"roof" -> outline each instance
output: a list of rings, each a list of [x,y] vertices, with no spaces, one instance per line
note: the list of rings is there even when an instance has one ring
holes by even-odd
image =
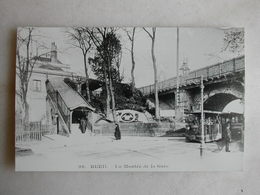
[[[50,64],[46,64],[44,65],[40,65],[39,68],[41,68],[51,70],[63,71],[63,69],[59,67],[54,66]]]
[[[222,115],[243,115],[243,113],[233,112],[223,112]]]
[[[244,115],[242,113],[232,112],[222,112],[218,111],[204,110],[203,112],[207,114],[214,114],[229,115]],[[193,111],[195,112],[191,112],[191,114],[201,114],[201,111]]]
[[[202,112],[209,114],[221,114],[224,112],[214,111],[209,110],[205,110]],[[200,109],[199,111],[190,112],[193,114],[200,114],[201,113]]]
[[[51,62],[51,58],[49,57],[37,56],[33,58],[37,59],[38,61],[45,62]],[[57,59],[57,63],[59,64],[63,64],[61,61]],[[48,55],[48,53],[45,54]]]
[[[58,91],[65,103],[67,107],[71,110],[73,110],[79,107],[84,107],[89,109],[93,111],[95,110],[81,95],[70,87],[65,83],[63,78],[49,78],[47,82],[49,81],[54,89],[54,90]]]

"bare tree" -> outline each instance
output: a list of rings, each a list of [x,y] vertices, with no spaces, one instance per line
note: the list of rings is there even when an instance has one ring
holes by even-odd
[[[157,68],[156,59],[154,51],[155,42],[156,34],[156,27],[152,27],[152,33],[150,32],[145,28],[143,28],[146,33],[148,34],[151,39],[152,43],[151,48],[151,54],[153,63],[154,75],[154,80],[155,96],[155,118],[159,120],[160,118],[159,105],[158,88],[158,83],[157,72]]]
[[[130,48],[131,58],[132,65],[131,72],[131,83],[132,91],[134,91],[135,87],[135,78],[134,74],[135,66],[134,49],[135,37],[136,26],[135,28],[134,26],[131,32],[129,30],[125,29],[123,30],[126,32],[127,36],[131,43],[131,50]]]
[[[89,76],[87,64],[87,56],[89,52],[92,48],[92,41],[85,29],[86,28],[80,27],[75,27],[77,28],[72,28],[72,30],[71,31],[67,31],[72,42],[71,44],[75,47],[80,49],[82,53],[85,72],[86,78],[86,89],[87,99],[90,103],[91,101],[89,86]]]
[[[17,36],[16,63],[16,69],[17,69],[16,73],[19,79],[19,85],[20,83],[19,91],[16,92],[17,94],[20,98],[22,103],[22,107],[24,112],[23,119],[23,124],[25,128],[28,127],[29,121],[29,105],[27,99],[27,95],[29,83],[29,81],[31,77],[34,66],[37,60],[37,56],[32,56],[31,50],[33,39],[33,28],[21,28],[23,29],[18,29]]]

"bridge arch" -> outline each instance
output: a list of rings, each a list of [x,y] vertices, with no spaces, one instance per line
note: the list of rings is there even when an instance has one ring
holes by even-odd
[[[228,86],[221,86],[211,89],[213,88],[207,88],[204,92],[204,109],[206,110],[223,111],[226,105],[235,100],[238,99],[242,100],[244,95],[244,91],[243,90],[240,86],[236,85],[232,85]],[[194,104],[197,108],[199,107],[195,105],[200,105],[201,97],[200,93],[198,92],[195,97],[194,100]]]
[[[237,99],[241,99],[233,94],[227,93],[217,93],[207,98],[204,102],[204,109],[206,110],[223,111],[223,110],[226,106],[227,105],[231,102]]]

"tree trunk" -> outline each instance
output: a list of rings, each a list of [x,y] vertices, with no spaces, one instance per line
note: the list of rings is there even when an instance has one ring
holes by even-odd
[[[111,67],[111,61],[109,61],[108,71],[109,83],[109,88],[111,97],[112,107],[112,113],[114,122],[117,123],[117,120],[115,108],[115,100],[113,88],[112,78]]]
[[[158,88],[158,86],[157,71],[156,58],[154,52],[155,37],[156,33],[156,28],[152,28],[152,34],[153,32],[152,41],[152,46],[151,51],[153,64],[154,74],[154,80],[155,96],[155,118],[159,120],[160,119],[159,106]]]
[[[84,65],[85,69],[86,81],[86,89],[87,99],[90,103],[91,101],[90,93],[89,86],[89,79],[88,70],[87,66],[86,53],[83,54],[84,58]]]
[[[27,131],[29,130],[29,105],[27,101],[28,100],[22,100],[24,101],[23,108],[24,106],[24,111],[23,122],[24,130]]]
[[[132,92],[134,91],[135,87],[135,81],[134,72],[135,66],[134,51],[134,40],[135,32],[135,28],[134,26],[132,34],[131,47],[131,58],[132,62],[131,75],[131,80],[132,84],[131,82],[132,88]]]
[[[110,93],[108,83],[107,74],[107,70],[105,65],[103,65],[104,77],[105,82],[106,94],[107,95],[106,98],[106,117],[108,117],[111,112],[110,105],[110,101],[111,101],[110,97]]]

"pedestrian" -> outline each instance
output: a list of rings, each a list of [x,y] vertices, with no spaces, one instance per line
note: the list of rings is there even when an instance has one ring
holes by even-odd
[[[86,132],[87,122],[86,118],[84,117],[82,117],[80,121],[80,129],[83,134]]]
[[[116,140],[120,140],[121,138],[121,133],[119,128],[119,124],[117,122],[116,125],[114,135]]]
[[[230,152],[229,146],[231,141],[231,128],[230,130],[231,126],[231,125],[229,121],[226,123],[225,130],[225,140],[226,152]]]

